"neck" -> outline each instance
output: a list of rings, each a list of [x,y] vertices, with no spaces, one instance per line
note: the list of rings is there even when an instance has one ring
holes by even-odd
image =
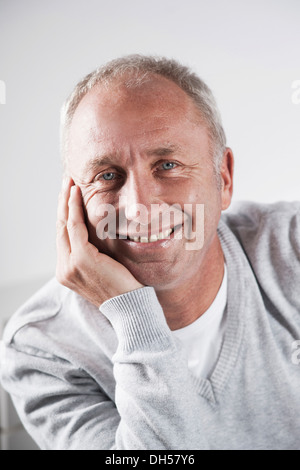
[[[191,277],[186,279],[178,285],[166,290],[160,290],[156,292],[160,303],[163,309],[168,325],[171,330],[176,330],[187,326],[197,320],[210,306],[213,302],[221,286],[224,274],[224,256],[217,234],[207,253],[202,257],[200,265],[196,273],[192,273]]]

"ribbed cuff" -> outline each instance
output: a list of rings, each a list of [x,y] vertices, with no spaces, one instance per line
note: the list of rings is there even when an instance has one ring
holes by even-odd
[[[162,308],[157,298],[154,288],[150,287],[144,287],[139,289],[126,293],[108,300],[100,306],[100,310],[111,323],[115,331],[119,341],[119,347],[125,351],[129,352],[133,350],[160,350],[170,344],[173,338],[170,330],[166,322]]]

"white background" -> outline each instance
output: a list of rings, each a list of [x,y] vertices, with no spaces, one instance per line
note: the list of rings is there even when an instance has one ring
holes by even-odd
[[[162,55],[175,58],[192,67],[211,86],[219,104],[229,145],[236,156],[235,200],[246,199],[267,202],[300,199],[300,105],[292,102],[292,83],[300,79],[300,0],[150,0],[0,0],[0,79],[6,83],[6,105],[0,105],[0,184],[1,218],[0,235],[1,291],[13,296],[15,283],[35,282],[52,276],[55,268],[55,227],[57,196],[60,188],[61,170],[59,152],[59,112],[61,104],[78,80],[104,62],[124,54],[139,53]]]

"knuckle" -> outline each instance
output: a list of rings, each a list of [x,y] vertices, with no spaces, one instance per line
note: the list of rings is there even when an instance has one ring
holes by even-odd
[[[65,276],[69,282],[76,280],[78,277],[79,271],[77,267],[77,266],[72,265],[67,268],[65,272]]]
[[[69,283],[66,277],[60,270],[56,270],[56,278],[59,283],[67,287],[69,287]]]
[[[71,282],[76,283],[81,281],[82,276],[81,272],[81,268],[80,263],[76,262],[77,263],[73,262],[66,268],[65,274],[69,282]]]
[[[67,223],[67,228],[69,232],[75,232],[77,228],[77,223],[71,218],[70,217]]]
[[[85,260],[84,255],[83,257],[81,253],[73,253],[73,261],[71,269],[73,274],[78,277],[81,272],[85,270]]]
[[[57,268],[56,273],[56,277],[59,283],[67,287],[70,287],[77,283],[81,276],[80,271],[77,266],[76,266],[72,264],[70,265],[62,267],[64,268],[58,267]]]
[[[60,233],[64,230],[66,226],[65,222],[59,219],[57,219],[56,224],[56,229],[58,233]]]

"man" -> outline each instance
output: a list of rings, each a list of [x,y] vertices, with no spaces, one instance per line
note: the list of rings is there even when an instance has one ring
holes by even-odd
[[[203,82],[186,68],[173,61],[140,56],[131,56],[116,60],[92,73],[79,83],[65,105],[62,117],[62,148],[65,170],[65,177],[58,208],[57,239],[58,258],[57,277],[36,294],[13,318],[6,329],[1,367],[2,382],[11,395],[25,425],[42,449],[299,449],[300,423],[300,369],[293,357],[295,343],[300,337],[300,203],[265,205],[246,203],[238,205],[236,210],[222,214],[230,205],[233,185],[233,153],[226,145],[224,132],[211,92]]]

